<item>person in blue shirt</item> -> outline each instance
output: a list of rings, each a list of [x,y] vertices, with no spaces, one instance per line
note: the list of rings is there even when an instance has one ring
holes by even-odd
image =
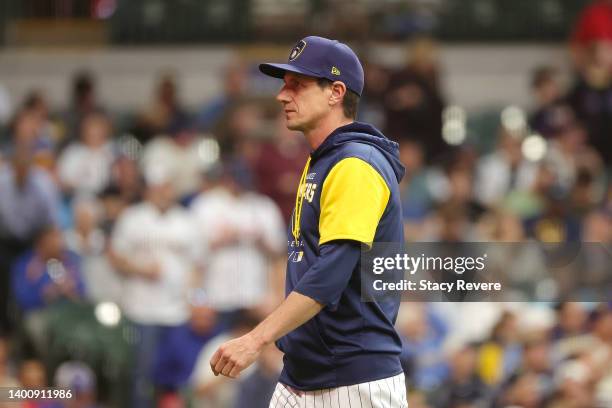
[[[163,328],[153,362],[153,381],[161,393],[179,391],[186,387],[196,365],[199,354],[207,342],[227,329],[227,324],[219,319],[216,311],[202,303],[190,300],[190,317],[189,321],[178,326],[168,326]]]
[[[364,82],[363,70],[358,58],[346,44],[320,37],[310,36],[299,41],[290,53],[288,64],[262,64],[258,67],[264,74],[283,79],[283,84],[277,96],[284,112],[288,129],[302,131],[312,149],[299,184],[288,240],[288,257],[286,277],[286,300],[251,332],[221,345],[210,361],[212,372],[234,378],[255,361],[265,346],[273,342],[284,352],[284,365],[270,405],[307,407],[333,403],[336,407],[355,407],[364,404],[375,407],[406,407],[404,376],[400,362],[401,341],[394,327],[400,300],[396,295],[367,302],[362,302],[360,264],[362,247],[370,247],[375,243],[403,243],[401,200],[398,184],[404,174],[404,168],[400,162],[398,144],[389,140],[373,126],[354,120]]]
[[[411,381],[413,386],[419,390],[428,392],[439,386],[448,376],[449,368],[443,349],[449,330],[448,325],[438,313],[428,305],[421,305],[414,303],[410,305],[411,312],[406,314],[406,321],[397,324],[402,342],[402,351],[400,358],[405,373]]]
[[[11,284],[16,303],[23,312],[28,312],[44,308],[48,305],[63,300],[78,300],[84,298],[85,288],[79,256],[66,248],[61,230],[54,226],[48,226],[41,229],[36,235],[34,249],[27,251],[16,260],[12,267]]]

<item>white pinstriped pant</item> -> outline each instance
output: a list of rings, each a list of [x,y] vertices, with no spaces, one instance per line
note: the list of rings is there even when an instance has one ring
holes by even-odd
[[[282,383],[278,383],[270,402],[269,408],[408,408],[406,393],[405,378],[403,373],[395,376],[379,380],[352,385],[311,391],[299,391],[290,389]]]

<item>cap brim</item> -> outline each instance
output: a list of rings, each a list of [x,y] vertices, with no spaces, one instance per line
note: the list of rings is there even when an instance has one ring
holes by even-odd
[[[288,64],[267,63],[263,63],[259,65],[259,70],[264,74],[272,77],[279,78],[283,78],[286,72],[291,72],[309,76],[314,77],[318,77],[320,76],[308,70],[301,68]]]

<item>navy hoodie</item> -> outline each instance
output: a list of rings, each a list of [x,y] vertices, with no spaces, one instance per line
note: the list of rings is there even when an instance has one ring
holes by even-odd
[[[299,236],[295,235],[295,217],[288,235],[288,258],[286,284],[286,295],[294,291],[310,297],[325,305],[321,312],[304,324],[278,340],[277,345],[284,353],[284,366],[279,381],[300,390],[312,390],[350,385],[391,377],[402,372],[400,361],[401,341],[394,327],[399,307],[399,296],[388,296],[381,300],[366,302],[362,301],[360,268],[360,250],[374,243],[385,242],[402,243],[404,239],[399,184],[405,170],[400,162],[398,144],[388,139],[374,127],[364,123],[354,122],[333,131],[310,156],[310,163],[303,188],[304,197],[299,213]]]

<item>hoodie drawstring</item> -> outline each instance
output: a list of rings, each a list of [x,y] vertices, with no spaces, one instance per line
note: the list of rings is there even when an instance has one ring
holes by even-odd
[[[296,195],[293,224],[292,229],[292,233],[295,240],[296,244],[299,242],[300,228],[300,222],[301,212],[305,190],[305,183],[310,163],[311,157],[309,156],[306,163],[301,176],[300,179]]]

